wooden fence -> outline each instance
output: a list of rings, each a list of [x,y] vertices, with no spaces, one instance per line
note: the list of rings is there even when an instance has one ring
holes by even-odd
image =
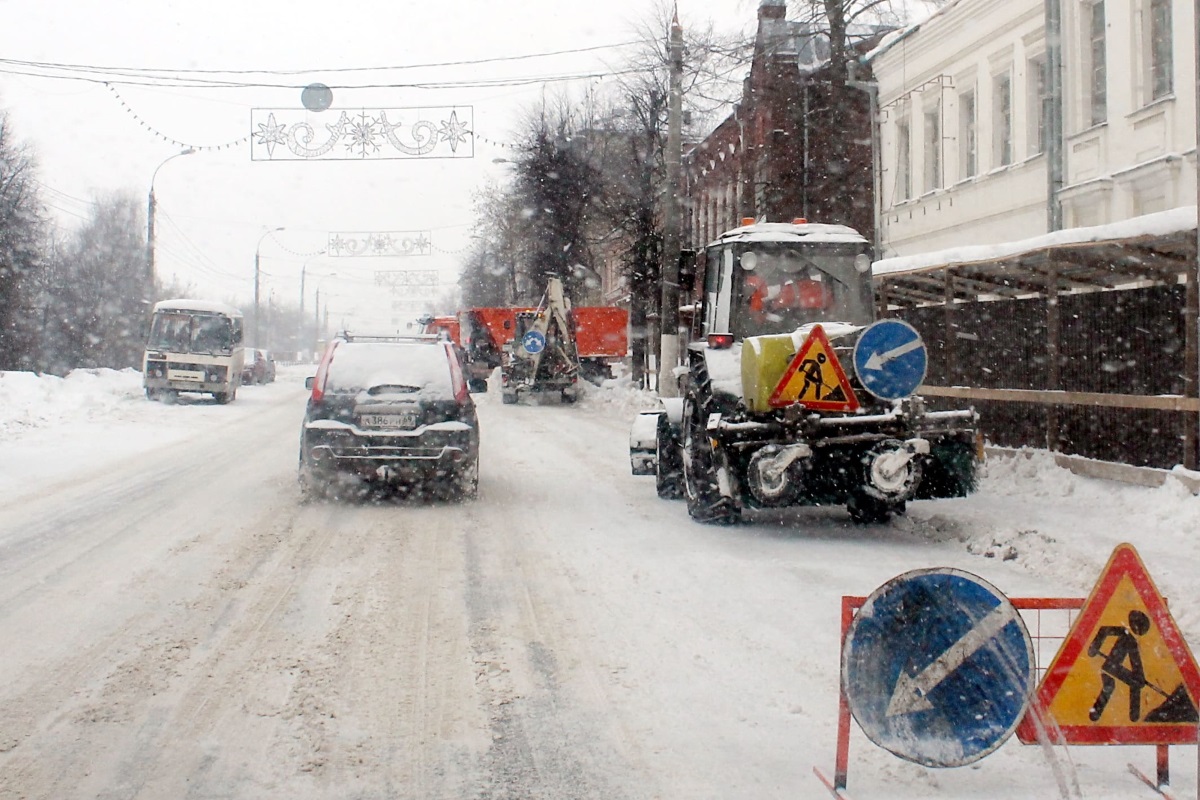
[[[1047,297],[925,306],[893,310],[892,314],[909,322],[921,332],[929,348],[930,364],[923,393],[934,407],[960,407],[966,399],[979,410],[984,434],[994,444],[1011,447],[1034,446],[1086,457],[1134,465],[1166,468],[1195,461],[1197,453],[1187,454],[1188,428],[1200,411],[1200,400],[1186,398],[1185,286],[1161,285],[1146,288],[1058,295],[1056,310]],[[1057,346],[1057,388],[1052,390],[1051,352]],[[1048,336],[1048,321],[1058,318],[1058,337]]]

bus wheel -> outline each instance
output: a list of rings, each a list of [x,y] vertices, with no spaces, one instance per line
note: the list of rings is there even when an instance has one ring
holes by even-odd
[[[237,390],[234,388],[227,392],[222,392],[214,393],[214,397],[217,403],[223,405],[233,401],[236,397]]]

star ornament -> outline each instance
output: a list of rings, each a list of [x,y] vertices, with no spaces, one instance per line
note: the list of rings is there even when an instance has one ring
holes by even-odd
[[[273,150],[276,145],[283,145],[287,143],[286,126],[277,123],[274,113],[270,113],[266,123],[259,123],[258,131],[255,135],[259,143],[266,146],[269,157],[273,157]]]
[[[440,123],[439,134],[440,140],[448,142],[452,152],[456,153],[459,144],[466,141],[470,131],[466,123],[458,119],[456,110],[452,110],[449,120]]]

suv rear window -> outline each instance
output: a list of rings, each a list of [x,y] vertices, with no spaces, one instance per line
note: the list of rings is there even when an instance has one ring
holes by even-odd
[[[404,343],[342,342],[334,351],[329,366],[324,390],[331,393],[355,393],[377,387],[388,387],[389,392],[419,392],[428,397],[453,399],[454,393],[446,348],[436,343]]]

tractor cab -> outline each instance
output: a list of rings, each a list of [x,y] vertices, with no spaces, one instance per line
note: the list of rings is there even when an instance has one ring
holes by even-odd
[[[730,334],[737,342],[752,336],[788,333],[810,323],[834,321],[866,326],[874,320],[869,243],[857,232],[845,226],[808,223],[802,219],[791,223],[757,223],[746,219],[743,226],[727,232],[708,246],[698,260],[697,272],[700,277],[696,338],[703,339],[713,334]]]

